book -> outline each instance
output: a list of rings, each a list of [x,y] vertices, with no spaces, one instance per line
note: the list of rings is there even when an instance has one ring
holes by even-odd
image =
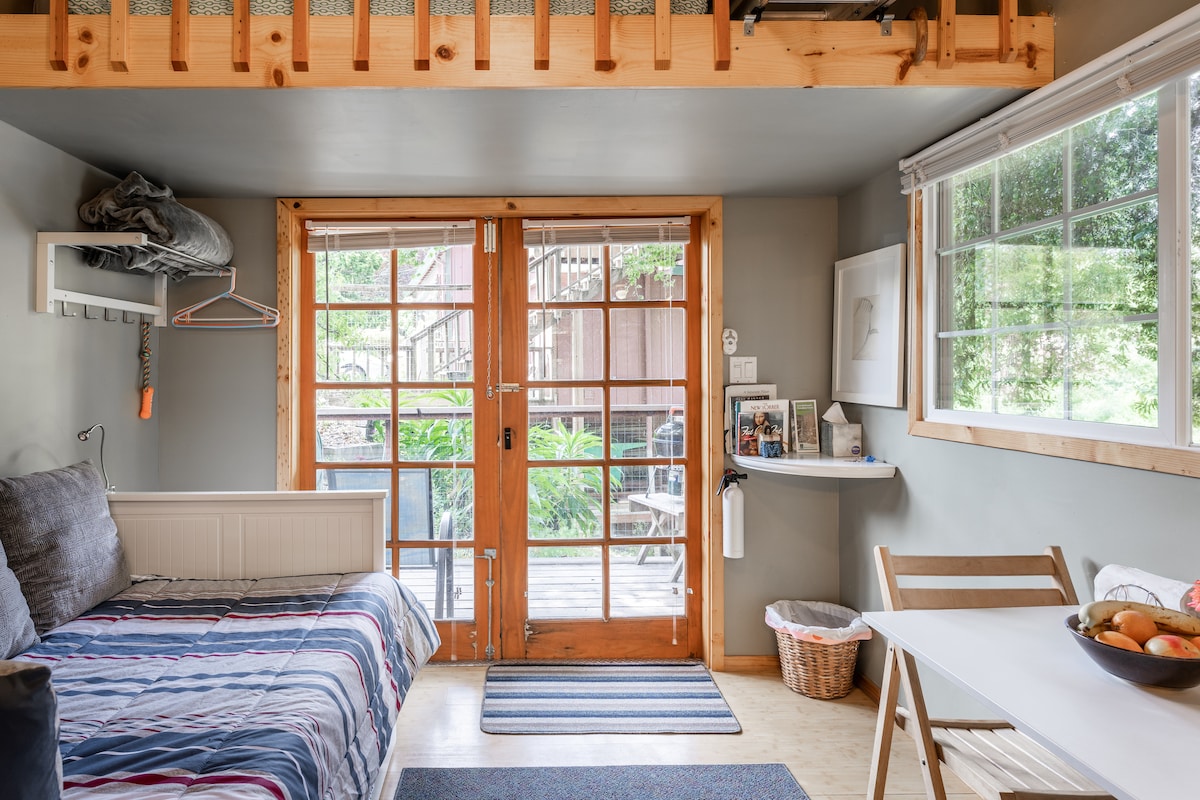
[[[819,431],[816,406],[815,400],[792,400],[792,451],[796,453],[819,453]]]
[[[766,399],[764,400],[740,400],[737,404],[737,454],[742,455],[777,457],[789,451],[789,431],[790,401],[782,399]]]
[[[725,449],[727,453],[737,453],[736,447],[737,437],[735,429],[736,417],[736,404],[741,400],[757,400],[774,399],[776,394],[776,384],[737,384],[725,386],[724,430],[725,434]]]

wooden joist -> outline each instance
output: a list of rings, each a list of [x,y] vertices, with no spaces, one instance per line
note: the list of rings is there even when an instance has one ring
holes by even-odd
[[[309,71],[310,52],[309,0],[293,0],[292,31],[292,59],[293,69],[297,72],[305,72]]]
[[[671,68],[671,19],[670,0],[655,0],[654,69],[659,70],[666,70]]]
[[[1014,36],[1014,31],[1017,15],[1017,0],[1000,0],[998,17],[999,29],[999,61],[1009,63],[1016,59],[1017,51]]]
[[[368,71],[370,67],[370,33],[371,25],[369,0],[354,0],[353,9],[353,68],[357,71]]]
[[[111,28],[110,43],[110,64],[115,72],[128,72],[128,0],[110,0],[110,24]]]
[[[190,30],[191,16],[188,0],[172,0],[171,29],[170,62],[173,69],[180,72],[185,72],[189,70],[190,38]]]
[[[550,16],[548,0],[539,0],[537,17],[487,16],[487,3],[480,3],[479,16],[429,16],[427,0],[417,0],[417,17],[369,16],[369,0],[355,0],[353,17],[310,16],[310,0],[296,0],[292,17],[249,15],[247,0],[238,0],[234,16],[191,16],[185,0],[174,0],[171,17],[128,14],[127,0],[114,0],[112,15],[0,15],[0,87],[180,88],[321,87],[359,86],[476,88],[589,87],[810,87],[952,86],[1035,89],[1053,79],[1053,18],[1017,16],[1010,27],[1016,58],[1005,62],[1000,51],[1001,27],[996,16],[955,16],[954,69],[947,69],[941,32],[936,66],[918,57],[927,35],[925,20],[894,21],[891,37],[880,37],[877,22],[766,21],[756,37],[737,37],[736,50],[728,44],[734,24],[708,15],[669,15],[666,0],[657,0],[655,15],[613,16],[605,0],[601,0],[598,17]],[[60,9],[66,0],[51,0]]]
[[[611,49],[611,13],[610,0],[595,0],[594,13],[594,65],[596,71],[605,72],[610,71],[614,66]]]
[[[952,68],[956,61],[956,45],[957,23],[956,0],[939,0],[938,35],[938,56],[937,67],[944,70]]]
[[[475,5],[475,70],[490,70],[490,0],[476,0]]]
[[[233,0],[233,39],[232,46],[233,56],[232,60],[234,71],[248,72],[250,68],[250,7],[249,0]]]

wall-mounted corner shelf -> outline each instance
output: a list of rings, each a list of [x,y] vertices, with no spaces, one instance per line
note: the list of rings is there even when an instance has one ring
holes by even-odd
[[[860,460],[835,458],[823,455],[807,455],[790,454],[777,458],[766,458],[755,456],[730,455],[734,464],[742,469],[800,476],[858,479],[875,478],[889,478],[895,475],[896,469],[894,465],[878,461],[869,462]]]
[[[56,285],[55,270],[55,247],[62,246],[83,249],[107,249],[117,247],[137,247],[146,248],[194,263],[208,272],[193,274],[230,275],[229,268],[207,263],[190,255],[150,241],[145,233],[133,232],[39,232],[37,236],[35,312],[54,313],[54,301],[100,307],[153,317],[153,324],[158,327],[166,327],[168,320],[166,305],[167,276],[164,272],[147,275],[154,280],[154,302],[149,304],[62,289]]]

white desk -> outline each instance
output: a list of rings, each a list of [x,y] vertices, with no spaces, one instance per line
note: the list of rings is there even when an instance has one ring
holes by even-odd
[[[685,511],[685,504],[682,497],[665,493],[652,493],[648,494],[632,494],[627,497],[631,504],[646,507],[650,514],[650,525],[647,531],[647,536],[677,536],[677,523]],[[671,577],[672,582],[677,581],[682,574],[685,551],[681,550],[676,560]],[[644,545],[639,553],[637,563],[642,564],[651,545]]]
[[[1186,690],[1159,689],[1132,684],[1105,672],[1083,652],[1064,625],[1066,618],[1077,610],[1072,606],[1000,609],[915,610],[892,612],[865,612],[862,617],[871,627],[970,694],[1121,800],[1169,800],[1200,796],[1194,777],[1194,765],[1200,756],[1200,687]]]

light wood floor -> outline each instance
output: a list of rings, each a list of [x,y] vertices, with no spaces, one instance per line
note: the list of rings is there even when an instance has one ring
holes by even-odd
[[[604,765],[616,764],[762,763],[783,762],[813,800],[864,799],[877,711],[873,702],[857,688],[846,698],[828,701],[810,699],[787,688],[778,673],[714,673],[714,678],[744,730],[740,734],[672,735],[494,735],[480,732],[479,718],[486,665],[429,665],[419,673],[400,714],[396,745],[382,790],[381,800],[392,800],[403,767]],[[890,800],[921,800],[925,797],[913,742],[905,733],[896,731],[886,797]],[[951,775],[945,776],[946,790],[953,800],[976,800],[976,796]]]

